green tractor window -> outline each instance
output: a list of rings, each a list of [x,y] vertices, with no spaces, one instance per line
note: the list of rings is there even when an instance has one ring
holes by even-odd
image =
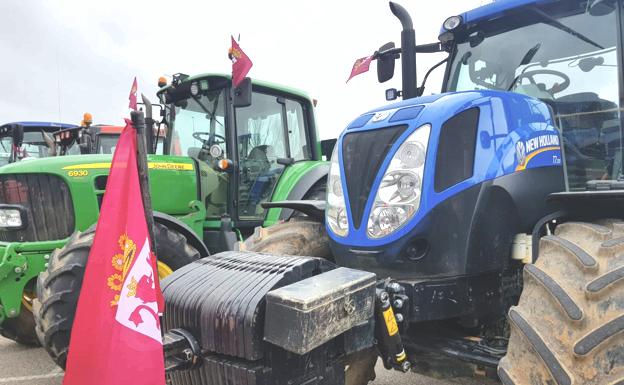
[[[277,159],[286,157],[286,139],[283,112],[283,105],[278,102],[278,97],[265,94],[255,93],[253,97],[253,103],[250,107],[237,108],[236,114],[239,160],[239,214],[242,219],[253,219],[262,215],[263,211],[259,204],[268,198],[284,166],[277,163]]]
[[[307,160],[311,159],[311,150],[306,135],[304,114],[301,103],[290,100],[286,100],[286,106],[288,123],[289,143],[291,152],[290,157],[296,161],[303,160]]]
[[[223,89],[208,92],[182,100],[175,106],[175,118],[173,136],[170,142],[170,149],[169,153],[173,155],[188,156],[197,160],[201,175],[200,188],[200,197],[206,208],[208,217],[217,218],[226,212],[227,206],[228,175],[224,172],[216,171],[218,161],[227,158],[225,118],[225,93]]]
[[[236,120],[238,143],[238,153],[240,166],[238,175],[239,185],[238,199],[239,205],[238,209],[240,218],[245,220],[260,219],[264,213],[264,209],[259,205],[269,198],[283,169],[285,164],[301,160],[310,159],[310,151],[305,128],[305,121],[301,104],[295,101],[272,95],[260,93],[254,93],[252,106],[236,109]]]

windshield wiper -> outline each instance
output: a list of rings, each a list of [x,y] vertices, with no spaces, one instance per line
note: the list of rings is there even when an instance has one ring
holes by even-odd
[[[523,58],[520,63],[516,68],[520,67],[521,66],[529,64],[533,59],[540,48],[542,43],[538,43],[527,51],[523,57]],[[525,67],[521,72],[521,73],[516,76],[508,88],[507,91],[511,91],[513,87],[514,87],[516,83],[522,76],[528,67]]]
[[[536,7],[531,7],[530,9],[548,21],[548,24],[558,29],[576,37],[583,41],[592,45],[600,49],[604,49],[604,47],[577,31],[563,24],[556,19],[549,15],[543,11]]]
[[[200,99],[195,96],[192,96],[191,94],[191,98],[197,102],[197,103],[208,116],[210,117],[211,121],[215,121],[220,125],[223,127],[223,124],[217,120],[214,116],[214,114],[209,111],[199,100]]]

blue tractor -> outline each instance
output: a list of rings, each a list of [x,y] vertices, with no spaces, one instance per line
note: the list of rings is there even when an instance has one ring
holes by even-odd
[[[54,133],[60,130],[79,127],[71,124],[48,122],[39,122],[26,121],[22,122],[7,123],[0,125],[0,165],[11,163],[27,158],[32,159],[50,156],[55,156],[53,132]]]
[[[436,44],[416,45],[411,18],[401,6],[390,2],[391,11],[402,22],[401,47],[388,43],[375,53],[379,81],[391,80],[396,59],[401,58],[402,90],[388,89],[386,99],[404,99],[367,112],[352,121],[337,140],[331,162],[326,201],[273,202],[266,205],[304,213],[289,221],[259,230],[235,252],[221,253],[186,266],[170,275],[162,284],[167,306],[163,321],[169,380],[174,384],[364,384],[373,379],[375,362],[379,357],[386,369],[459,377],[473,375],[498,376],[504,384],[624,384],[624,209],[623,140],[624,116],[620,107],[624,99],[624,0],[500,0],[446,20]],[[446,52],[443,93],[424,97],[424,84],[417,86],[415,57],[430,52]]]

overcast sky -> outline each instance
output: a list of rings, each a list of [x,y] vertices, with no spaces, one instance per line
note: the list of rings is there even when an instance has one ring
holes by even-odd
[[[86,110],[93,114],[95,123],[119,124],[127,112],[128,94],[134,75],[138,78],[139,90],[154,100],[158,76],[178,73],[231,72],[231,64],[227,57],[231,34],[240,37],[240,45],[255,63],[249,76],[303,89],[318,100],[317,117],[322,138],[336,137],[348,122],[366,110],[385,103],[383,90],[392,87],[400,88],[400,65],[393,80],[381,85],[376,82],[375,63],[370,72],[345,83],[355,59],[370,54],[387,41],[400,42],[400,23],[389,11],[388,2],[380,0],[318,1],[275,0],[251,1],[136,1],[124,0],[88,1],[1,0],[0,5],[0,72],[2,79],[0,98],[0,123],[22,120],[56,121],[78,123]],[[397,0],[412,14],[418,44],[435,42],[442,22],[448,17],[489,2],[485,0]],[[440,54],[421,54],[418,58],[419,80],[430,66],[443,58]],[[427,94],[440,91],[441,69],[428,82]]]

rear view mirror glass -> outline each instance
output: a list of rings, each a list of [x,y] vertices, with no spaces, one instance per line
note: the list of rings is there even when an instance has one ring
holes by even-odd
[[[23,141],[24,133],[23,126],[19,124],[16,124],[13,129],[12,134],[13,144],[17,147],[21,147]]]
[[[383,55],[383,52],[396,48],[394,42],[390,42],[384,45],[378,50],[379,54],[377,58],[377,71],[378,81],[382,83],[392,79],[395,69],[395,60],[397,56],[396,54]]]

